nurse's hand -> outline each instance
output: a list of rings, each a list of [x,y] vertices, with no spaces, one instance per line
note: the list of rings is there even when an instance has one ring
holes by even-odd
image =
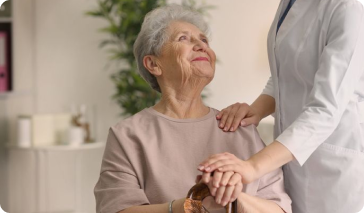
[[[243,126],[247,126],[253,124],[257,126],[262,118],[252,107],[245,103],[236,103],[220,111],[216,117],[220,121],[219,126],[222,130],[226,132],[229,131],[235,131],[238,127],[239,125]]]
[[[252,163],[249,161],[244,161],[238,158],[233,154],[225,152],[220,154],[211,155],[210,157],[199,164],[198,169],[202,172],[206,173],[219,172],[231,172],[238,173],[241,177],[241,181],[244,185],[255,181],[258,177],[256,170]],[[209,181],[209,177],[202,175],[202,181],[206,183]],[[216,183],[221,184],[221,181]]]
[[[200,179],[200,181],[206,184],[209,188],[211,194],[214,198],[216,203],[222,206],[226,206],[227,204],[232,202],[236,200],[239,195],[242,191],[243,187],[243,185],[241,182],[241,178],[240,174],[232,172],[228,172],[224,173],[216,171],[215,171],[212,177],[210,173],[203,173],[202,177],[197,177],[202,179]]]

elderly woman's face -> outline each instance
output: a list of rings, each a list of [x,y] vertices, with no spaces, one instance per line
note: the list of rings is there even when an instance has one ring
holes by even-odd
[[[187,83],[195,83],[202,82],[207,85],[213,78],[215,70],[216,55],[209,45],[208,39],[196,26],[186,22],[175,21],[170,24],[167,31],[169,39],[163,47],[160,56],[158,57],[158,65],[162,71],[163,78],[167,79],[170,84],[182,86]]]

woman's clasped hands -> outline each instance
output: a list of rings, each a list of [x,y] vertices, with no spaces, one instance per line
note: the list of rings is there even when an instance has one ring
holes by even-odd
[[[238,158],[234,155],[226,152],[227,153],[216,154],[211,156],[200,164],[197,169],[203,173],[196,178],[196,182],[202,182],[206,184],[209,188],[211,194],[214,198],[214,201],[221,206],[225,206],[229,203],[233,202],[237,199],[244,197],[242,192],[243,188],[243,184],[247,184],[254,181],[256,178],[256,173],[254,168],[249,161],[244,161]],[[209,207],[204,203],[205,207],[213,209],[217,207],[213,205],[212,206],[211,201],[207,204]],[[242,209],[247,210],[245,206],[242,206],[242,202],[238,202],[238,209]]]
[[[211,195],[213,196],[216,203],[221,206],[225,206],[229,203],[235,201],[241,192],[243,188],[243,184],[241,182],[241,177],[238,173],[230,172],[225,173],[216,171],[211,176],[211,173],[203,173],[203,175],[199,175],[196,180],[196,182],[202,182],[206,184],[209,188]],[[214,206],[213,209],[218,207]],[[204,206],[209,208],[206,205]]]

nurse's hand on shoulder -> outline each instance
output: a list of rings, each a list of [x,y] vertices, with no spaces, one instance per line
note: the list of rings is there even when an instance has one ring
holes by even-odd
[[[261,118],[258,114],[252,107],[245,103],[236,103],[220,111],[216,117],[220,121],[219,126],[219,128],[224,129],[222,130],[226,132],[229,131],[234,131],[238,128],[239,124],[241,126],[247,126],[253,124],[257,126],[260,122]]]
[[[208,158],[199,164],[198,169],[202,172],[208,173],[217,172],[224,172],[222,173],[231,172],[238,173],[241,177],[241,183],[247,184],[253,182],[257,177],[257,173],[255,168],[253,164],[249,161],[245,161],[238,158],[233,154],[226,152],[224,153],[212,155]],[[211,180],[206,176],[202,176],[202,182],[207,183]]]

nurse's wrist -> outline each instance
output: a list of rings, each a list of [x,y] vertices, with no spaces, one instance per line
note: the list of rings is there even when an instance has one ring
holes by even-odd
[[[259,172],[259,167],[258,162],[257,162],[253,159],[252,158],[244,162],[248,163],[247,164],[247,168],[248,166],[247,172],[248,170],[250,174],[248,178],[247,179],[245,184],[251,183],[252,182],[258,179],[259,177],[260,179]]]

